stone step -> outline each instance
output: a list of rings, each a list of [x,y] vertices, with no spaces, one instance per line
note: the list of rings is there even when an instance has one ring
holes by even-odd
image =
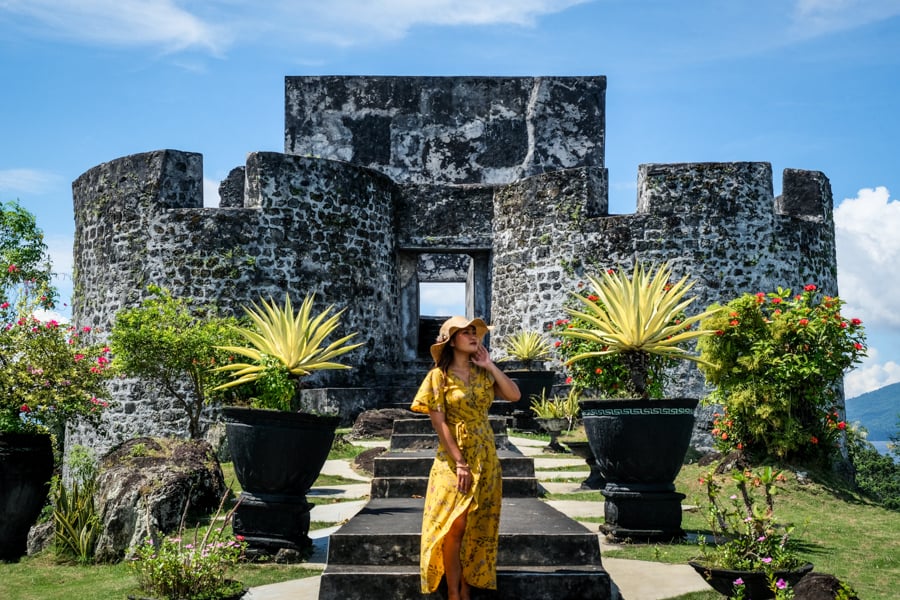
[[[408,477],[372,478],[370,493],[370,498],[409,498],[424,497],[427,491],[428,477]],[[504,498],[534,498],[538,496],[540,491],[537,479],[533,477],[502,477],[502,494]]]
[[[426,416],[395,420],[393,426],[393,435],[402,434],[427,434],[436,435],[432,426],[431,420]],[[489,416],[489,422],[495,434],[506,434],[508,424],[506,418],[498,416]]]
[[[611,597],[610,578],[602,568],[598,535],[536,498],[503,498],[498,553],[498,592],[484,597],[507,599],[585,600],[592,599],[605,600]],[[422,595],[419,591],[418,559],[424,499],[411,498],[373,499],[352,519],[339,528],[330,538],[327,564],[321,580],[319,600],[405,599],[439,597]]]
[[[582,565],[558,565],[551,567],[498,567],[497,574],[498,589],[494,591],[472,589],[472,600],[608,600],[613,597],[610,576],[600,567],[586,567]],[[420,589],[419,565],[392,566],[350,565],[337,565],[325,570],[320,579],[319,600],[439,600],[446,597],[442,592],[443,584],[434,594],[421,594]]]
[[[600,550],[598,534],[566,516],[548,504],[533,498],[504,498],[502,504],[498,552],[498,566],[536,566],[547,567],[556,564],[600,564]],[[416,498],[391,498],[387,499],[373,499],[349,521],[330,536],[328,564],[417,565],[419,560],[421,525],[424,500]]]
[[[436,453],[432,450],[402,451],[389,451],[374,458],[374,477],[399,477],[408,476],[417,477],[428,476]],[[510,449],[499,449],[498,455],[504,477],[535,477],[534,460]]]

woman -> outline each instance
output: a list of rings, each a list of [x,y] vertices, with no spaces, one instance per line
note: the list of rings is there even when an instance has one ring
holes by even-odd
[[[511,401],[519,401],[520,392],[516,384],[494,364],[481,341],[489,329],[483,320],[455,316],[443,323],[437,342],[430,348],[435,364],[423,381],[412,404],[412,411],[428,413],[439,440],[439,446],[430,473],[423,516],[420,563],[422,593],[434,593],[442,577],[446,576],[449,600],[470,600],[470,586],[496,590],[496,562],[502,494],[501,469],[487,412],[495,396]]]

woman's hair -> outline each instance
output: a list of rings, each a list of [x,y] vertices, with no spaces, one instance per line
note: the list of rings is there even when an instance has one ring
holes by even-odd
[[[445,374],[452,363],[454,355],[454,350],[450,343],[455,337],[460,330],[458,330],[451,336],[444,345],[439,359],[437,362],[436,366]]]

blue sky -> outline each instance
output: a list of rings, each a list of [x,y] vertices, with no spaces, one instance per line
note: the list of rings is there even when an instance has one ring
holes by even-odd
[[[900,0],[757,0],[751,1],[577,0],[0,0],[0,201],[17,199],[36,216],[50,243],[63,292],[69,291],[73,229],[71,182],[92,166],[129,154],[169,147],[203,153],[208,203],[213,203],[217,183],[251,151],[283,151],[283,82],[286,75],[604,75],[608,77],[606,158],[610,176],[610,212],[635,211],[637,166],[643,162],[766,161],[773,165],[777,195],[783,168],[819,169],[829,176],[835,196],[840,293],[849,305],[845,313],[865,320],[871,348],[869,360],[847,377],[848,397],[900,380],[900,152],[896,146],[900,135]]]

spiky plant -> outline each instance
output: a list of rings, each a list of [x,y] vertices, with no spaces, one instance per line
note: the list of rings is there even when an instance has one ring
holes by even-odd
[[[683,359],[703,363],[702,359],[681,346],[685,342],[707,335],[712,331],[692,328],[694,324],[716,312],[708,311],[689,317],[684,316],[684,311],[696,298],[685,298],[686,293],[695,285],[685,277],[674,284],[670,283],[671,270],[667,262],[661,265],[654,271],[637,262],[631,275],[623,270],[603,272],[599,277],[588,276],[593,295],[572,294],[584,305],[584,310],[566,309],[569,315],[591,326],[564,329],[560,335],[581,339],[598,345],[602,350],[587,352],[571,357],[566,364],[590,358],[619,354],[630,373],[631,385],[636,396],[645,399],[649,398],[647,383],[651,356],[656,355],[668,359]]]
[[[551,354],[551,346],[549,341],[545,335],[539,331],[527,330],[522,330],[513,334],[504,344],[504,348],[511,359],[515,359],[520,361],[528,368],[532,363],[550,358]]]
[[[313,295],[307,295],[298,311],[294,311],[288,294],[280,307],[271,298],[268,302],[261,299],[261,306],[254,303],[244,309],[256,328],[235,327],[236,331],[249,342],[250,346],[220,346],[221,349],[250,359],[252,362],[233,363],[218,367],[216,371],[230,372],[233,380],[213,389],[221,390],[247,384],[258,384],[276,393],[261,394],[264,407],[285,410],[289,408],[295,381],[316,371],[336,369],[348,369],[352,367],[332,360],[362,345],[347,343],[356,333],[343,337],[325,346],[325,340],[339,325],[342,310],[330,315],[334,307],[330,305],[318,315],[312,316]]]

